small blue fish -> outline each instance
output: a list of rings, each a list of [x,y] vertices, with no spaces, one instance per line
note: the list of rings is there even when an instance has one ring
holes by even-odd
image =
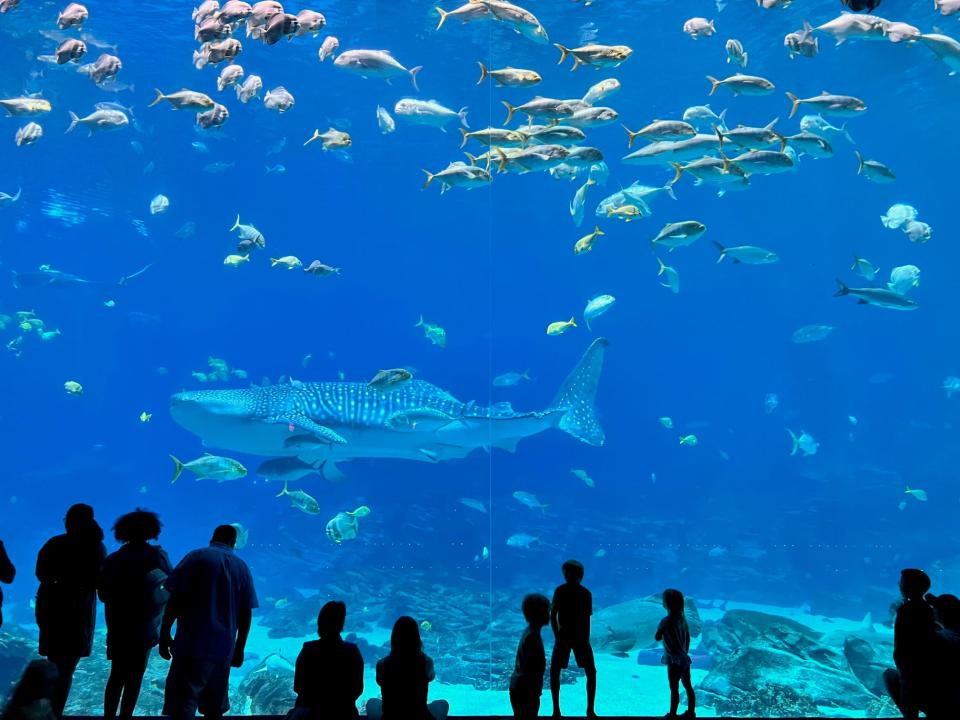
[[[531,379],[527,370],[522,373],[514,371],[510,371],[494,377],[493,385],[497,387],[511,387],[519,385],[523,380],[530,381]]]

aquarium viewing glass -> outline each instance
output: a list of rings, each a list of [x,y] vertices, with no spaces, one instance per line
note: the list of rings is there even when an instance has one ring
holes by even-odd
[[[303,25],[192,19],[193,3],[90,0],[83,27],[58,28],[59,5],[45,0],[0,2],[0,234],[0,429],[4,450],[0,535],[20,572],[5,594],[0,681],[13,680],[35,649],[33,560],[73,502],[89,502],[107,533],[117,516],[139,506],[159,512],[165,526],[159,540],[174,561],[207,542],[218,523],[239,523],[260,601],[245,663],[231,678],[232,713],[280,714],[291,708],[293,663],[327,599],[348,603],[346,629],[366,659],[364,700],[379,694],[373,671],[398,616],[413,615],[438,672],[429,697],[449,700],[452,714],[505,714],[526,593],[554,593],[565,559],[580,559],[592,597],[599,714],[662,714],[670,697],[656,632],[666,587],[685,593],[699,715],[896,715],[880,673],[892,664],[892,609],[902,567],[925,568],[937,594],[960,591],[957,543],[958,261],[953,193],[960,38],[953,0],[886,0],[872,15],[850,21],[839,0],[527,1],[525,14],[503,0],[285,3]],[[106,671],[101,607],[93,655],[80,664],[67,712],[99,714]],[[153,655],[138,712],[160,714],[167,663]],[[583,713],[586,682],[572,659],[560,689],[564,713]],[[243,464],[243,477],[202,479],[205,452]],[[544,628],[548,665],[554,633]]]

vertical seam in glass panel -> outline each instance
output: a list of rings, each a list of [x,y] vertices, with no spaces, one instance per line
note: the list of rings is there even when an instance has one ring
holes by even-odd
[[[495,190],[492,181],[489,186],[490,192],[488,198],[488,261],[490,269],[488,276],[488,325],[489,331],[487,384],[488,402],[490,420],[488,420],[488,544],[489,548],[488,577],[488,691],[493,691],[493,644],[492,635],[493,613],[493,570],[494,554],[493,531],[493,466],[492,421],[493,395],[492,391],[494,328],[494,274],[496,267],[494,260],[493,235],[494,216],[493,211]],[[492,124],[493,113],[494,85],[492,78],[488,85],[488,115]],[[492,63],[493,39],[492,23],[487,22],[488,36],[488,49],[487,62]]]

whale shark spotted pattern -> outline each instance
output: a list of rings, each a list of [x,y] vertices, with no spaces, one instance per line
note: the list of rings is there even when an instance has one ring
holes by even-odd
[[[605,439],[594,406],[607,341],[599,337],[589,347],[545,411],[517,412],[506,401],[486,407],[460,401],[444,390],[423,380],[413,380],[397,388],[380,390],[358,382],[303,382],[243,389],[182,392],[171,398],[171,416],[183,427],[199,436],[207,447],[274,457],[297,456],[311,463],[326,460],[334,462],[362,458],[396,458],[435,462],[463,457],[478,448],[498,447],[513,451],[519,440],[556,427],[590,445],[601,446]]]

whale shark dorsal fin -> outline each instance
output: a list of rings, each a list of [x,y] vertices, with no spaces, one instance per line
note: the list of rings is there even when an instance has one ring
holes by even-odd
[[[558,427],[579,440],[593,446],[602,446],[605,440],[605,436],[596,413],[594,403],[602,369],[604,353],[609,343],[605,338],[597,338],[587,349],[577,365],[565,380],[553,401],[551,409],[565,411],[558,422]]]

